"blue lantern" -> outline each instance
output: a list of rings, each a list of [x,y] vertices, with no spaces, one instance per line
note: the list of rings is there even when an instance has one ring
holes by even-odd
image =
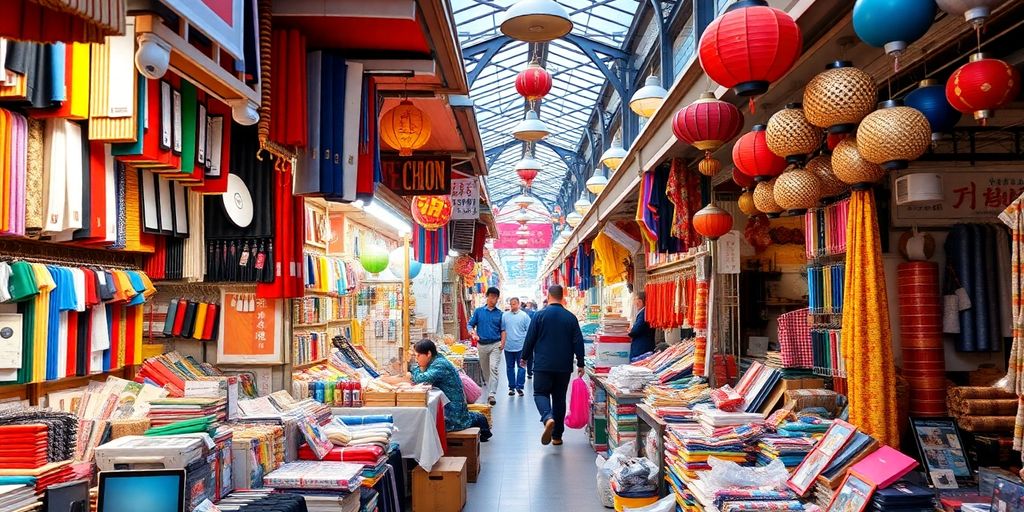
[[[402,278],[405,265],[405,251],[404,247],[398,247],[389,253],[389,258],[388,269],[397,277]],[[409,269],[409,279],[413,279],[418,276],[422,268],[423,264],[411,257],[412,249],[410,249]]]
[[[932,130],[932,141],[938,140],[951,131],[963,115],[953,107],[946,98],[945,86],[936,80],[929,79],[921,82],[919,87],[907,95],[905,99],[905,104],[922,112],[928,120]]]
[[[911,43],[922,37],[929,29],[936,15],[937,8],[935,0],[857,0],[853,9],[853,26],[858,37],[866,43],[874,47],[884,48],[887,54],[899,54]]]

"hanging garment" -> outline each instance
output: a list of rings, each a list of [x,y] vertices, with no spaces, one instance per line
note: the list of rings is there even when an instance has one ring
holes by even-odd
[[[376,83],[374,77],[366,75],[364,79],[361,98],[361,113],[357,184],[356,185],[356,197],[365,201],[372,199],[375,189],[374,185],[381,180],[377,177],[382,173],[379,148],[377,96]]]
[[[449,235],[447,225],[433,231],[429,231],[419,225],[413,226],[412,240],[413,258],[423,264],[436,264],[444,262],[449,252]]]
[[[60,104],[52,108],[40,109],[31,112],[31,117],[42,118],[56,117],[77,120],[83,120],[88,118],[89,108],[90,65],[91,51],[89,44],[77,43],[65,44],[63,85],[65,90],[65,99],[60,101]]]
[[[872,189],[852,191],[850,203],[850,218],[847,232],[848,250],[846,257],[845,295],[842,322],[842,348],[843,360],[848,374],[849,422],[888,446],[899,446],[899,427],[902,423],[898,417],[891,335],[876,206]]]
[[[264,260],[256,264],[261,267],[266,266],[272,270],[271,282],[257,284],[257,297],[266,298],[294,298],[303,296],[302,250],[305,238],[305,230],[304,223],[298,221],[304,213],[303,199],[292,194],[293,173],[290,163],[277,159],[275,163],[275,186],[274,195],[275,207],[279,213],[275,226],[274,249],[272,255],[263,255]]]
[[[310,52],[307,56],[307,78],[306,83],[308,144],[298,160],[295,170],[294,194],[299,195],[319,195],[321,191],[321,160],[326,158],[325,148],[321,138],[323,110],[321,104],[323,100],[322,89],[324,80],[323,69],[323,52]]]
[[[28,138],[26,162],[25,209],[25,230],[27,235],[36,236],[42,231],[45,225],[45,201],[43,192],[45,149],[44,123],[38,120],[28,119]]]
[[[307,111],[307,94],[309,94],[309,82],[305,83],[296,77],[308,77],[306,39],[299,29],[275,29],[272,34],[271,58],[272,70],[270,117],[270,140],[282,145],[302,148],[307,146],[309,131],[307,121],[303,113]]]
[[[595,237],[592,243],[594,255],[593,273],[602,276],[605,284],[614,284],[624,281],[627,274],[626,261],[630,260],[630,255],[623,247],[602,232]]]
[[[675,208],[667,194],[667,187],[671,170],[671,166],[662,165],[655,169],[648,205],[648,209],[653,217],[657,239],[656,247],[658,252],[665,253],[677,253],[683,250],[681,241],[672,234],[674,225]]]

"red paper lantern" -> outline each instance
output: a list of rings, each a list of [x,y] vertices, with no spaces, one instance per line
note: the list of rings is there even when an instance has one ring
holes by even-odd
[[[963,113],[972,113],[975,119],[982,122],[994,116],[994,110],[1005,107],[1020,94],[1020,74],[1016,68],[999,59],[988,58],[983,54],[977,53],[970,56],[970,62],[955,70],[946,85],[946,96],[951,105],[957,110]]]
[[[446,195],[431,195],[429,196],[416,196],[412,197],[411,212],[414,221],[428,231],[434,231],[447,224],[451,218],[452,210],[452,204],[450,196]]]
[[[677,112],[674,116],[672,126],[673,132],[677,138],[705,152],[705,161],[714,160],[710,154],[719,148],[738,134],[743,124],[743,117],[738,108],[731,104],[717,99],[712,93],[703,93],[700,98]],[[714,171],[706,175],[713,175],[717,172],[717,168],[711,167]],[[711,165],[709,161],[706,165]]]
[[[734,167],[732,171],[732,178],[735,183],[739,186],[744,189],[751,189],[754,187],[755,183],[752,177],[745,174]]]
[[[802,50],[802,37],[799,27],[787,13],[768,6],[767,0],[739,0],[731,5],[724,14],[710,23],[701,37],[699,44],[699,58],[701,66],[711,79],[726,87],[733,88],[736,94],[742,96],[756,96],[766,92],[770,83],[779,79],[792,67]]]
[[[768,147],[766,139],[766,125],[755,125],[752,130],[739,138],[733,148],[733,161],[737,169],[748,176],[753,177],[757,181],[766,180],[781,174],[787,165],[785,159],[773,153]]]
[[[727,233],[731,230],[733,223],[731,215],[713,204],[709,204],[694,214],[692,221],[693,226],[697,233],[711,240],[715,240]]]
[[[520,72],[517,76],[515,84],[518,93],[528,100],[533,101],[539,100],[549,93],[553,84],[551,75],[542,67],[537,63],[531,63],[526,69]]]
[[[473,258],[467,255],[461,255],[455,259],[453,266],[457,274],[462,277],[467,279],[475,277],[476,273],[476,263]]]
[[[538,174],[538,169],[518,169],[517,173],[526,187],[532,187],[532,182]]]

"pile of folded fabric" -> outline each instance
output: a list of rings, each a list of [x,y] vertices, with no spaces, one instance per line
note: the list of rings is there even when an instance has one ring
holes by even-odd
[[[787,489],[731,487],[725,488],[715,486],[707,479],[699,478],[699,476],[688,484],[694,498],[701,510],[716,510],[721,512],[772,511],[802,511],[806,509],[793,492]]]
[[[642,366],[626,365],[622,365],[611,368],[607,380],[611,386],[621,391],[628,392],[636,392],[642,390],[646,385],[654,380],[654,374],[650,369]]]
[[[757,463],[762,466],[766,466],[774,460],[779,460],[791,471],[796,468],[813,448],[817,441],[812,438],[792,437],[785,437],[773,435],[766,435],[761,438],[758,444]]]
[[[215,429],[227,419],[227,400],[223,398],[164,398],[151,401],[148,415],[152,427],[160,427],[188,420],[197,420],[191,423],[178,425],[186,430],[189,426],[202,430],[193,430],[196,432]],[[174,433],[189,433],[184,431]]]
[[[336,416],[322,429],[334,446],[323,460],[349,462],[363,465],[364,469],[361,475],[364,479],[364,486],[371,487],[382,478],[387,470],[387,462],[389,455],[396,447],[392,442],[394,431],[394,424],[392,415],[375,415],[371,416]],[[299,450],[299,458],[303,460],[318,460],[310,446],[303,444]]]
[[[36,493],[42,493],[46,487],[72,480],[76,474],[71,463],[76,447],[77,418],[71,414],[31,408],[27,409],[12,409],[0,413],[0,442],[5,448],[0,454],[0,484],[17,486],[5,489],[16,497],[21,495],[20,486],[32,486]],[[0,506],[0,510],[16,510],[17,507],[9,509]]]
[[[278,491],[301,495],[305,499],[308,512],[358,512],[361,507],[362,494],[361,490],[363,465],[355,463],[330,461],[298,461],[287,463],[264,477],[264,485]]]
[[[634,362],[631,366],[645,367],[651,370],[658,382],[663,384],[691,377],[693,372],[695,344],[693,340],[689,339],[671,346],[665,350],[654,354],[642,360]]]
[[[832,424],[832,420],[827,420],[812,416],[800,416],[794,421],[786,421],[779,425],[776,430],[777,435],[784,437],[789,437],[798,438],[805,437],[820,436],[824,434]]]
[[[35,506],[40,503],[39,498],[36,494],[34,478],[28,477],[0,477],[0,510],[13,511],[25,509]]]
[[[705,436],[712,437],[718,437],[726,435],[736,427],[753,424],[764,424],[764,418],[760,413],[729,412],[711,408],[700,408],[696,410],[696,418]]]

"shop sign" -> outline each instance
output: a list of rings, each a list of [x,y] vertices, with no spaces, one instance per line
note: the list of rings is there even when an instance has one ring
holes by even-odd
[[[391,190],[401,196],[426,195],[447,195],[451,193],[452,176],[450,155],[436,156],[418,156],[404,157],[389,155],[381,155],[384,183]]]
[[[539,261],[535,260],[528,260],[520,261],[515,260],[511,261],[506,261],[506,270],[510,279],[535,279],[539,273]]]
[[[499,236],[494,245],[495,249],[546,249],[551,246],[552,236],[552,225],[549,223],[526,224],[529,233],[524,237],[519,236],[516,232],[522,227],[517,223],[497,223]],[[520,240],[526,240],[525,244],[521,245],[517,242]]]
[[[919,205],[895,205],[891,212],[894,226],[946,226],[961,222],[998,222],[998,216],[1007,206],[1024,192],[1024,171],[1018,168],[989,168],[979,167],[965,170],[932,169],[923,169],[917,168],[892,174],[892,180],[907,174],[923,172],[933,172],[939,174],[942,180],[943,200],[935,204]]]
[[[479,183],[478,179],[472,178],[466,179],[453,179],[451,182],[451,198],[453,206],[452,219],[454,220],[479,219]]]
[[[739,231],[733,230],[720,237],[715,243],[717,243],[717,251],[719,258],[717,269],[717,274],[739,274],[741,270],[741,256],[740,251],[741,239]]]

